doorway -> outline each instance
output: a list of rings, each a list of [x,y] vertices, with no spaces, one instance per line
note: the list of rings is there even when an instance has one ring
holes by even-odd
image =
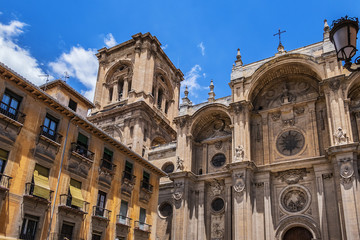
[[[310,231],[303,227],[294,227],[290,229],[284,234],[283,240],[309,240],[313,239],[313,237]]]

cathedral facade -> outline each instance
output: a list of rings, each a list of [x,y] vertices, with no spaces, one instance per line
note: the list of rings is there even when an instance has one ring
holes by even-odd
[[[280,44],[275,56],[243,66],[239,50],[232,68],[230,82],[231,96],[215,99],[215,86],[211,82],[208,101],[194,105],[189,98],[187,88],[180,104],[180,84],[183,79],[183,73],[175,67],[163,51],[157,38],[149,34],[136,34],[128,41],[109,49],[100,49],[97,55],[100,64],[93,109],[89,120],[119,141],[167,173],[169,177],[163,177],[160,182],[158,210],[155,239],[163,240],[168,239],[184,240],[193,239],[237,239],[303,239],[360,239],[360,215],[359,166],[358,162],[360,127],[360,73],[349,73],[337,60],[334,47],[329,39],[329,26],[325,23],[322,41],[289,52]]]

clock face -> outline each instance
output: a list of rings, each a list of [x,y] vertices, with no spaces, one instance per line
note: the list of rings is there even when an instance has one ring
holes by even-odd
[[[295,130],[290,130],[281,134],[278,138],[276,142],[277,148],[280,153],[284,155],[289,156],[294,155],[300,152],[304,145],[304,136],[299,132]]]

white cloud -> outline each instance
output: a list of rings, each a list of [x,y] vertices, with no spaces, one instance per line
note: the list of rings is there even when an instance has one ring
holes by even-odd
[[[96,51],[95,49],[85,49],[81,46],[75,46],[77,47],[72,47],[69,53],[62,53],[60,57],[53,62],[48,63],[50,67],[54,73],[62,77],[66,71],[69,76],[77,79],[88,89],[80,91],[84,96],[90,100],[93,100],[98,68],[98,63],[97,59],[95,55]]]
[[[168,44],[161,46],[162,50],[165,50],[168,46]]]
[[[106,35],[104,39],[104,42],[107,47],[110,48],[116,45],[117,43],[115,39],[112,34],[113,33],[110,33]]]
[[[33,57],[29,51],[21,47],[17,43],[17,37],[23,33],[23,29],[26,25],[25,23],[18,21],[11,21],[8,25],[0,23],[0,61],[24,77],[29,80],[38,85],[44,83],[44,79],[38,76],[45,74],[39,66],[38,61]]]
[[[201,76],[201,69],[200,65],[196,64],[196,65],[192,67],[190,71],[186,73],[184,77],[184,81],[181,84],[182,92],[185,88],[187,85],[190,95],[197,97],[197,95],[196,91],[202,88],[198,82],[198,80]]]
[[[200,48],[202,56],[205,56],[205,47],[202,41],[199,45],[198,43],[198,47]]]

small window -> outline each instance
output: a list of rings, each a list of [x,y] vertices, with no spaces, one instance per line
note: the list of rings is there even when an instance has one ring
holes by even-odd
[[[68,107],[74,111],[76,112],[77,106],[77,102],[76,102],[71,99],[69,101]]]
[[[125,165],[124,174],[124,178],[129,179],[127,180],[132,180],[133,177],[132,176],[133,164],[130,162],[126,161]]]
[[[220,167],[224,165],[226,161],[226,158],[224,154],[220,153],[217,154],[212,158],[211,162],[214,167]]]
[[[101,240],[101,237],[102,233],[97,232],[93,232],[92,236],[92,240]]]
[[[23,221],[20,237],[20,239],[34,240],[36,235],[37,226],[39,221],[39,217],[26,214],[25,215]]]
[[[66,222],[64,221],[62,225],[60,237],[59,239],[63,240],[68,239],[72,239],[73,231],[75,225],[74,223]]]
[[[17,120],[18,115],[18,111],[22,97],[19,96],[11,91],[7,89],[6,89],[1,102],[0,105],[0,112],[5,115],[15,120]]]
[[[212,210],[216,212],[222,211],[225,205],[224,202],[225,201],[221,198],[216,198],[212,201],[211,206]]]
[[[35,167],[33,177],[33,183],[34,185],[32,189],[32,193],[29,194],[32,195],[42,198],[47,199],[51,198],[50,197],[50,193],[49,176],[49,169],[38,164],[36,164]]]
[[[168,110],[169,104],[167,100],[165,103],[165,114],[169,113],[168,112]]]
[[[106,195],[107,195],[106,193],[99,190],[98,192],[97,203],[96,209],[95,211],[95,215],[98,216],[104,217],[106,201]]]
[[[0,174],[4,173],[5,168],[8,158],[9,152],[2,149],[0,149]],[[0,178],[1,180],[1,175]]]
[[[146,209],[142,208],[140,208],[140,212],[139,221],[140,225],[141,223],[144,224],[146,220]]]
[[[172,215],[173,209],[172,205],[167,202],[162,202],[164,203],[161,203],[158,209],[161,217],[167,218],[168,217]]]
[[[146,142],[147,136],[147,129],[144,129],[143,141]]]
[[[74,179],[71,179],[70,181],[70,185],[69,190],[71,197],[71,206],[76,208],[79,209],[83,208],[84,200],[82,195],[81,188],[82,183]]]
[[[174,164],[171,162],[167,163],[165,163],[162,168],[163,171],[167,173],[172,173],[174,170]]]
[[[144,171],[143,172],[143,181],[149,183],[150,181],[150,174],[148,172]]]
[[[42,129],[42,134],[48,138],[55,141],[56,139],[56,135],[57,127],[59,120],[48,114],[47,114],[44,120],[44,123]]]
[[[160,105],[162,105],[163,91],[160,89],[159,88],[158,94],[157,105],[158,109],[161,109],[162,106]]]
[[[145,148],[143,148],[142,151],[142,157],[146,156],[145,155]]]
[[[103,156],[102,167],[104,167],[110,170],[112,170],[112,166],[113,152],[110,150],[106,148],[104,148],[104,152]]]
[[[128,202],[127,202],[123,200],[122,199],[120,209],[120,213],[118,218],[118,222],[125,225],[128,225],[127,217],[128,211]]]

